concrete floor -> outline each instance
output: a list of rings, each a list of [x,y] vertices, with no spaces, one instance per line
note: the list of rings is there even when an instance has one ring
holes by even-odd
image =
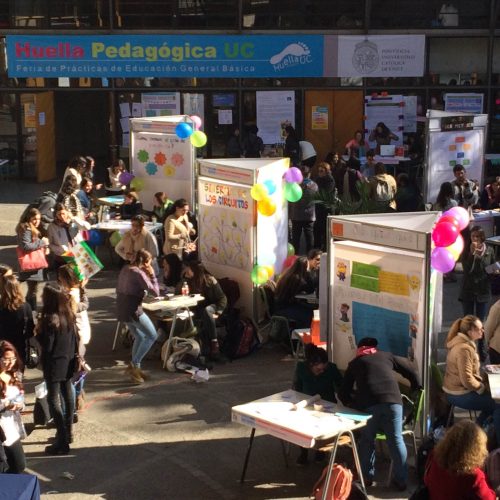
[[[152,353],[144,365],[151,375],[151,380],[141,386],[132,385],[124,374],[123,368],[129,359],[129,351],[120,345],[114,353],[111,349],[116,323],[114,309],[114,288],[118,271],[110,263],[108,254],[102,256],[106,268],[89,282],[90,310],[92,338],[87,357],[93,371],[88,375],[86,406],[75,429],[77,435],[70,455],[63,457],[46,457],[43,452],[49,438],[55,434],[54,429],[32,428],[32,406],[28,405],[25,417],[30,433],[24,444],[29,470],[39,477],[44,498],[73,499],[98,498],[122,500],[127,497],[141,499],[292,499],[307,498],[323,466],[316,463],[299,469],[293,462],[298,451],[293,447],[289,468],[284,466],[279,440],[257,433],[245,483],[241,485],[239,480],[250,429],[230,422],[230,410],[232,406],[289,388],[294,368],[294,360],[277,346],[267,345],[251,357],[215,367],[208,383],[196,384],[185,374],[161,371],[157,354]],[[15,264],[15,246],[14,227],[25,205],[46,189],[58,189],[59,181],[48,186],[5,181],[0,184],[0,262]],[[458,284],[445,284],[444,303],[444,327],[462,313],[457,298]],[[384,487],[388,463],[381,461],[377,476],[378,485],[369,489],[370,498],[405,498],[409,497]],[[33,386],[42,380],[39,370],[27,370],[28,402],[33,403]]]

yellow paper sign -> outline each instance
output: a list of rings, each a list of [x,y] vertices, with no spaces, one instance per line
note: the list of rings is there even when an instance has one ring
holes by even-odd
[[[403,274],[390,272],[386,271],[380,271],[379,276],[379,288],[380,292],[384,292],[389,293],[396,295],[409,296],[409,284],[407,275]]]

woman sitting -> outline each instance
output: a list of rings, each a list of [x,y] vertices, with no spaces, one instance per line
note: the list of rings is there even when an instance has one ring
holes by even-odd
[[[121,175],[125,170],[125,163],[120,159],[116,159],[108,169],[108,176],[109,182],[106,188],[106,195],[114,195],[121,194],[125,190],[127,186],[120,181]]]
[[[277,283],[275,294],[275,304],[274,315],[283,316],[295,321],[295,328],[305,328],[310,327],[315,306],[298,300],[295,295],[302,293],[311,293],[314,291],[308,283],[308,279],[307,275],[308,269],[308,262],[306,257],[298,257],[292,265],[282,273]]]
[[[200,316],[202,323],[202,329],[201,336],[203,352],[208,353],[211,359],[215,361],[221,360],[216,329],[216,319],[219,318],[227,306],[227,298],[215,277],[207,271],[201,262],[197,261],[190,261],[186,264],[183,275],[189,287],[189,293],[200,294],[204,297],[204,301],[199,303],[194,314]],[[177,290],[179,293],[183,283],[181,280]]]
[[[7,471],[1,470],[1,462],[0,465],[0,472],[5,472],[15,474],[19,474],[23,472],[26,464],[24,452],[21,441],[26,435],[21,418],[20,412],[24,407],[24,390],[22,382],[22,372],[23,366],[19,354],[14,346],[7,341],[1,339],[0,344],[0,430],[4,435],[2,446],[5,452],[7,464]]]
[[[95,198],[93,191],[93,183],[92,179],[88,177],[84,177],[80,185],[80,189],[77,193],[77,196],[80,202],[85,218],[91,220],[95,223],[95,216],[93,213],[94,198]]]
[[[25,301],[22,293],[21,286],[14,275],[4,276],[3,283],[3,292],[0,298],[0,339],[6,340],[15,346],[23,366],[26,361],[26,341],[34,335],[34,324],[32,310],[29,303]]]
[[[175,212],[166,218],[164,225],[165,231],[165,240],[163,249],[164,254],[175,253],[181,259],[183,259],[183,255],[187,252],[195,251],[195,247],[191,242],[191,238],[196,232],[192,223],[188,220],[189,205],[186,199],[177,199],[174,204]]]
[[[446,394],[449,403],[462,409],[481,411],[476,423],[482,425],[492,414],[497,440],[500,440],[500,403],[495,402],[484,383],[480,373],[480,364],[475,341],[483,337],[483,324],[476,316],[468,315],[453,322],[446,340],[446,346],[448,350],[446,361],[446,369],[443,384],[443,390]]]
[[[157,270],[157,264],[156,260],[159,253],[156,238],[145,227],[145,218],[141,215],[134,215],[131,220],[131,229],[125,233],[120,241],[115,247],[116,253],[123,259],[129,263],[134,260],[135,256],[140,249],[145,249],[151,254],[153,261],[153,267]]]
[[[120,218],[125,220],[130,219],[135,216],[142,214],[143,208],[142,203],[140,202],[138,194],[134,191],[130,191],[124,195],[124,203],[120,207]]]
[[[164,290],[167,293],[174,293],[181,279],[182,269],[182,261],[178,258],[176,254],[169,254],[161,256],[159,263],[161,269],[160,273],[161,279],[160,288]]]
[[[469,420],[462,420],[454,425],[447,431],[445,436],[435,447],[428,460],[424,480],[429,492],[429,498],[433,500],[495,500],[496,496],[494,491],[488,485],[485,474],[482,469],[487,455],[487,437],[482,429]]]
[[[153,209],[153,216],[157,218],[157,221],[163,223],[170,212],[173,205],[173,200],[168,199],[167,195],[163,192],[158,192],[154,194]]]
[[[336,365],[328,361],[328,356],[326,350],[310,343],[305,345],[305,361],[298,361],[295,371],[293,383],[293,389],[297,391],[311,396],[319,394],[323,400],[337,403],[335,392],[339,390],[342,384],[342,377]],[[301,452],[296,463],[299,465],[305,465],[308,460],[308,448],[301,448]],[[324,458],[322,453],[317,450],[315,460],[320,461]]]
[[[157,339],[157,332],[149,316],[143,312],[142,302],[147,291],[157,296],[159,295],[158,283],[152,265],[152,256],[147,250],[139,249],[130,264],[123,267],[120,272],[117,285],[117,311],[118,321],[126,323],[135,338],[132,350],[132,359],[127,371],[133,382],[140,383],[144,382],[146,375],[141,369],[141,362]]]
[[[453,185],[449,182],[445,182],[441,184],[440,189],[435,202],[432,207],[433,210],[445,212],[451,208],[457,206],[458,204],[454,197]]]

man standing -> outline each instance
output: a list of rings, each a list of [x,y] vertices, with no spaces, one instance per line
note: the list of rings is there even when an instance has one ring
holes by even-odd
[[[419,389],[419,384],[417,375],[409,361],[405,359],[377,349],[378,341],[374,338],[367,337],[359,340],[356,356],[349,364],[345,374],[339,397],[343,404],[363,411],[372,415],[362,433],[361,440],[359,445],[361,464],[365,481],[370,486],[373,482],[375,471],[375,439],[377,432],[383,431],[387,438],[387,443],[393,464],[393,472],[392,485],[400,491],[405,491],[407,484],[407,452],[402,433],[403,412],[402,399],[393,371],[397,372],[410,381],[412,390]]]
[[[460,206],[465,208],[472,207],[478,204],[479,200],[479,191],[477,183],[474,181],[467,179],[465,168],[460,164],[456,164],[453,169],[455,179],[451,182],[453,187],[454,197],[458,204]]]

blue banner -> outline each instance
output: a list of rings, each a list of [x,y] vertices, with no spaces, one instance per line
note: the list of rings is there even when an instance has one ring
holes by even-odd
[[[297,35],[96,35],[70,36],[38,35],[7,35],[8,77],[96,77],[100,78],[117,77],[232,78],[291,77],[323,77],[324,39],[322,35]]]

